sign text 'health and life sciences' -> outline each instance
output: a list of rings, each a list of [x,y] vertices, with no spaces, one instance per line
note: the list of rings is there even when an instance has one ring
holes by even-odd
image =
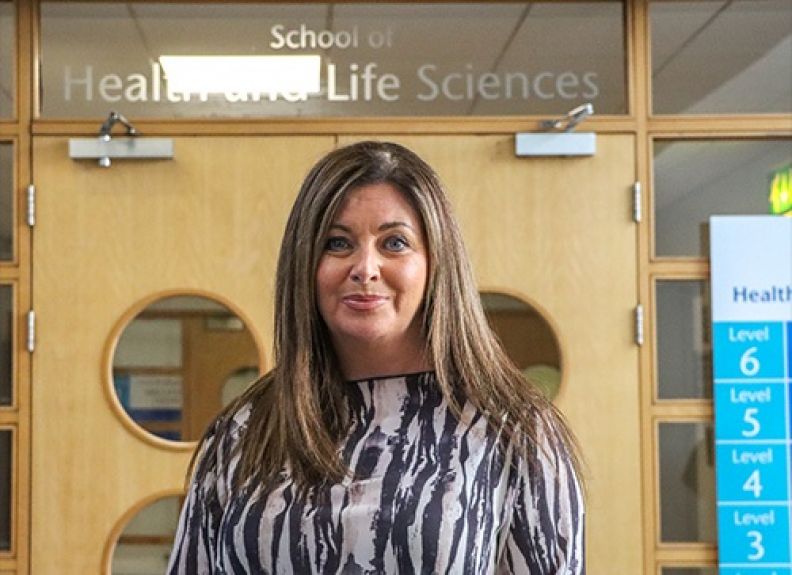
[[[395,47],[398,39],[390,27],[363,30],[357,25],[341,30],[313,29],[304,24],[292,28],[280,23],[270,26],[268,48],[277,55],[323,53],[331,49],[338,56],[334,59],[322,54],[318,92],[295,92],[289,89],[243,90],[216,92],[206,89],[200,91],[172,90],[159,61],[149,62],[133,73],[123,74],[101,70],[89,63],[63,66],[63,96],[65,101],[144,102],[163,102],[176,103],[205,102],[220,97],[231,103],[273,101],[300,102],[315,98],[330,102],[374,102],[389,103],[410,100],[418,102],[491,100],[595,100],[600,92],[597,72],[566,70],[497,70],[481,69],[472,63],[459,63],[455,67],[431,61],[421,61],[409,66],[409,71],[390,69],[384,60],[357,61],[350,53],[363,50],[368,55],[387,52]]]

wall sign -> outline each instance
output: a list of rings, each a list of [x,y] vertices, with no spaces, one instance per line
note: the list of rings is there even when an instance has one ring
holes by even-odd
[[[791,387],[792,359],[792,218],[773,216],[718,216],[710,219],[716,463],[720,575],[792,575],[791,533],[792,442]]]
[[[42,47],[43,117],[106,116],[108,109],[120,110],[127,116],[380,116],[561,114],[584,102],[592,102],[598,114],[626,113],[624,25],[624,2],[613,0],[574,3],[496,2],[462,3],[256,3],[190,4],[136,3],[132,9],[114,2],[43,2],[41,7]],[[73,38],[90,38],[91,42],[74,42]]]
[[[156,421],[171,421],[178,420],[182,417],[183,403],[183,385],[182,376],[147,374],[138,374],[134,375],[115,375],[114,383],[117,394],[122,405],[134,420]]]

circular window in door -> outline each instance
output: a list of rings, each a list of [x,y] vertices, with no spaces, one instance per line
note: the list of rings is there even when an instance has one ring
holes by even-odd
[[[491,327],[500,340],[506,352],[512,360],[522,371],[526,379],[538,388],[550,399],[555,398],[560,390],[562,370],[562,357],[558,338],[550,322],[543,313],[534,306],[519,298],[499,292],[481,292],[481,297],[483,306]]]
[[[112,339],[110,364],[112,404],[119,410],[122,419],[131,429],[149,439],[187,442],[199,439],[206,428],[230,398],[225,387],[229,374],[242,373],[252,381],[256,378],[261,364],[259,350],[252,332],[241,316],[227,305],[205,295],[170,295],[137,307],[141,311],[129,313],[130,320],[122,323]],[[238,382],[234,388],[238,393],[246,388],[244,382]]]
[[[122,575],[158,573],[166,573],[170,554],[173,544],[183,498],[182,496],[170,495],[150,499],[129,511],[121,520],[113,531],[105,553],[105,565],[110,564],[110,575]]]

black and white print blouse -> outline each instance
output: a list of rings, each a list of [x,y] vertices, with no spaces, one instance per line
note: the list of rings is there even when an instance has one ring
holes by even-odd
[[[231,481],[239,456],[228,457],[251,412],[245,407],[235,414],[229,431],[221,438],[209,434],[207,442],[220,441],[216,462],[199,461],[182,510],[168,572],[172,575],[227,574],[355,574],[584,575],[584,510],[580,485],[569,461],[560,455],[539,455],[540,469],[530,471],[514,449],[501,447],[502,438],[468,402],[461,419],[454,417],[436,385],[433,372],[347,383],[352,425],[340,452],[355,478],[328,487],[323,498],[310,493],[300,498],[287,472],[271,486],[232,494]]]

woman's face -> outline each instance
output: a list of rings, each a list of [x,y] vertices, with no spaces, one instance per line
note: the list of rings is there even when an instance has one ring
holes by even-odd
[[[386,344],[389,351],[410,350],[422,344],[420,309],[427,281],[428,265],[423,227],[418,214],[404,195],[388,182],[362,186],[347,193],[330,228],[318,266],[316,280],[319,311],[328,327],[337,350],[366,349],[362,346]]]

